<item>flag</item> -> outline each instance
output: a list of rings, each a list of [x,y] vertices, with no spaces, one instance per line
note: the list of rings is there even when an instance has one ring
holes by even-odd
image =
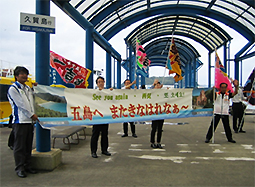
[[[136,73],[139,74],[143,75],[145,77],[149,77],[149,66],[151,62],[148,58],[146,53],[145,52],[145,51],[141,44],[140,46],[140,42],[137,38],[136,43],[136,54],[137,68]]]
[[[179,54],[173,38],[173,36],[171,42],[171,43],[168,56],[167,59],[167,63],[166,68],[169,69],[169,74],[174,74],[175,72],[174,80],[175,78],[175,82],[177,82],[183,78],[181,75],[182,74],[181,69],[181,63]]]
[[[91,70],[85,68],[67,59],[66,59],[50,50],[50,64],[51,68],[52,84],[61,84],[68,87],[75,88],[85,88],[89,85],[87,81],[91,73]],[[59,79],[57,78],[60,77]]]
[[[224,72],[225,70],[225,68],[221,62],[219,57],[216,51],[215,52],[215,86],[219,91],[220,87],[221,82],[222,83],[226,83],[228,85],[227,90],[232,92],[232,93],[234,92],[232,87],[231,85],[231,81],[229,79],[228,75]]]
[[[255,105],[255,84],[254,80],[255,74],[255,67],[252,72],[246,82],[243,89],[244,96],[246,96],[246,97],[251,95],[251,99],[250,97],[249,102],[251,105]]]

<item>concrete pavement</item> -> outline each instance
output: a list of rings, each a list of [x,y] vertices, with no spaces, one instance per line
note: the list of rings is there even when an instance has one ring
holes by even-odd
[[[254,115],[248,115],[245,119],[245,127],[246,133],[233,134],[233,139],[238,142],[235,144],[227,142],[221,121],[215,134],[215,143],[204,143],[205,137],[212,117],[187,118],[168,120],[166,122],[176,123],[181,122],[189,123],[182,125],[164,124],[162,142],[164,149],[152,149],[149,142],[151,129],[150,125],[142,124],[136,125],[136,131],[138,138],[129,137],[121,138],[122,130],[122,124],[110,124],[109,133],[109,141],[110,145],[109,150],[113,155],[109,157],[101,155],[100,142],[98,152],[99,158],[95,159],[90,156],[90,135],[86,140],[82,140],[79,145],[71,145],[71,151],[62,151],[62,164],[57,168],[51,172],[45,171],[41,171],[37,174],[28,174],[27,178],[18,178],[14,170],[14,160],[12,152],[7,146],[7,142],[10,129],[6,128],[0,128],[1,136],[0,140],[1,152],[1,175],[0,186],[70,186],[173,186],[255,186],[255,160]],[[57,141],[56,147],[63,147],[62,139]],[[230,117],[231,128],[232,130],[232,117]],[[129,135],[131,135],[129,126]]]

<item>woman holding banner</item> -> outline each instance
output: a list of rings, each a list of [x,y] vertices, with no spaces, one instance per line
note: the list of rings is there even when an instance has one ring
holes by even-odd
[[[131,86],[135,84],[136,84],[136,80],[135,80],[131,83],[129,79],[126,79],[124,82],[124,87],[121,89],[131,89]],[[123,128],[124,134],[120,137],[127,137],[128,135],[128,122],[124,122],[123,124]],[[135,132],[135,126],[134,122],[129,122],[130,124],[132,135],[134,138],[137,138],[137,136]]]
[[[152,123],[151,138],[150,136],[151,147],[154,148],[158,148],[162,149],[163,148],[160,143],[161,141],[162,133],[162,129],[164,122],[164,118],[162,121],[162,119],[160,120],[153,120]],[[161,83],[159,82],[157,82],[154,89],[161,89],[162,87]],[[155,136],[157,130],[157,146],[155,143]]]

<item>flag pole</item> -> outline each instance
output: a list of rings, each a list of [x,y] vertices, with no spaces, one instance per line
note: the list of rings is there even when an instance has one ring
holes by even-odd
[[[214,106],[215,108],[215,82],[214,80],[213,94],[213,120],[212,135],[212,143],[214,143],[215,137],[215,131],[214,133],[215,127],[214,129],[215,125],[215,116],[214,111],[215,113],[214,109],[215,111]],[[215,56],[217,56],[217,52],[215,47]],[[214,70],[216,67],[216,62],[215,60],[215,65]]]
[[[215,132],[214,134],[215,119],[214,108],[215,102],[214,104],[215,100],[215,86],[213,89],[213,121],[212,134],[212,143],[214,143],[214,136]]]
[[[238,132],[239,132],[241,128],[241,124],[242,124],[244,120],[245,114],[247,107],[247,105],[243,113],[243,114],[240,124],[240,126],[238,128]],[[253,85],[252,87],[251,85],[250,96],[252,93]],[[251,98],[251,97],[247,100],[247,101],[249,105],[249,102]],[[254,86],[255,80],[254,78],[252,86],[253,84]]]
[[[137,37],[136,35],[136,43],[135,56],[135,81],[137,78],[137,48],[138,40],[140,42]],[[138,85],[137,87],[139,88],[139,81],[137,84],[137,81],[135,85]]]
[[[166,67],[169,54],[171,45],[171,44],[170,42],[169,49],[167,56],[166,62],[164,68],[164,74],[162,82],[162,86],[163,85],[165,77],[166,70],[167,68]]]
[[[164,74],[162,82],[162,86],[163,85],[165,77],[166,67],[164,67]]]
[[[172,33],[172,37],[171,42],[169,46],[169,50],[167,55],[167,59],[164,67],[164,74],[162,82],[162,86],[163,85],[165,77],[166,67],[169,54],[171,46],[174,33],[174,30]]]

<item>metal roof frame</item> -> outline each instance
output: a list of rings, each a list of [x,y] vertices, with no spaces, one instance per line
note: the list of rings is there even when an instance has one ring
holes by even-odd
[[[255,41],[254,33],[255,35],[255,6],[253,0],[211,0],[163,0],[165,1],[157,0],[98,0],[91,2],[92,1],[76,0],[70,0],[70,3],[93,24],[100,34],[101,34],[108,40],[121,30],[132,24],[139,20],[152,16],[169,13],[169,9],[174,14],[189,13],[195,15],[201,15],[215,19],[229,26],[238,32],[250,41]]]
[[[232,39],[228,33],[227,33],[220,27],[211,21],[199,16],[195,16],[191,17],[190,15],[186,14],[184,15],[163,15],[155,17],[145,22],[139,26],[134,29],[125,39],[126,43],[131,44],[134,49],[136,37],[142,44],[147,42],[156,37],[167,35],[173,35],[171,34],[185,36],[191,38],[204,46],[208,51],[212,52],[215,48],[219,48],[227,42]]]

